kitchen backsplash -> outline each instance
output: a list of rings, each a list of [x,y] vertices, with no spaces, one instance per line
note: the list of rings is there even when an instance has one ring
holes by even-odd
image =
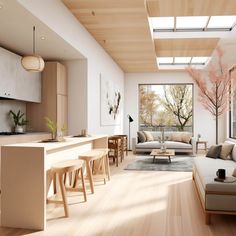
[[[0,132],[3,131],[12,131],[12,129],[14,125],[11,116],[9,116],[9,111],[12,110],[15,112],[16,112],[19,110],[21,110],[21,112],[26,113],[26,103],[24,102],[13,100],[0,100]]]

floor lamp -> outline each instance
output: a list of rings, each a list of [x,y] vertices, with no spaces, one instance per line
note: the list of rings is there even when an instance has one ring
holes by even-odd
[[[133,118],[129,115],[127,115],[129,122],[129,151],[131,151],[130,145],[131,147],[130,142],[130,123],[133,122]]]

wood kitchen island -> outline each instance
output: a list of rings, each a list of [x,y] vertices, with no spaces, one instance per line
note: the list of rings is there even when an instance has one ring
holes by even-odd
[[[57,162],[68,159],[76,159],[83,153],[94,148],[107,148],[107,135],[97,135],[95,136],[79,138],[66,137],[64,142],[50,143],[34,142],[21,144],[7,145],[2,147],[1,156],[2,161],[1,170],[2,187],[1,200],[1,226],[30,229],[44,230],[46,226],[46,207],[47,183],[47,176],[49,173],[52,165]]]

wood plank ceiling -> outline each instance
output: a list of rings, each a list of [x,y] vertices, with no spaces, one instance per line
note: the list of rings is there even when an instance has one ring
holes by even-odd
[[[159,16],[163,17],[174,16],[201,16],[224,15],[236,15],[236,0],[171,0],[147,0],[147,9],[149,17],[155,17]],[[182,38],[180,39],[155,39],[155,45],[156,55],[159,57],[168,57],[201,56],[210,56],[217,45],[220,38],[194,38],[188,39]]]
[[[148,22],[148,16],[192,16],[230,15],[236,15],[236,0],[145,0],[62,0],[68,8],[87,29],[94,37],[97,41],[111,56],[125,72],[152,72],[157,71],[156,56],[210,56],[215,48],[219,39],[215,38],[171,39],[156,39],[153,41]]]
[[[68,8],[87,29],[94,37],[97,41],[111,56],[125,72],[148,72],[157,70],[155,50],[154,45],[149,26],[146,8],[143,0],[67,0],[63,0],[64,3]]]

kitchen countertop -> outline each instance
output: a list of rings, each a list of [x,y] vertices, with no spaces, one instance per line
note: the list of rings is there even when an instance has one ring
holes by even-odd
[[[96,139],[102,138],[106,138],[108,136],[106,135],[93,135],[89,137],[79,137],[65,136],[64,139],[65,139],[64,141],[56,142],[47,142],[49,143],[36,141],[34,142],[20,143],[14,144],[6,145],[4,146],[10,147],[8,146],[15,147],[39,147],[43,148],[47,151],[50,150],[57,149],[69,146],[71,146],[82,143],[90,142]]]

